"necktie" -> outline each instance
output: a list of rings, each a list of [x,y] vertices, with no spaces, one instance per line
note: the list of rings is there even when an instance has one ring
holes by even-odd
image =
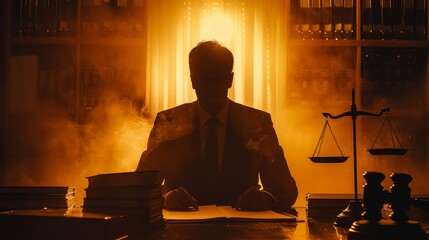
[[[209,130],[207,136],[204,154],[204,158],[206,169],[208,173],[216,175],[218,172],[218,143],[216,127],[216,118],[212,117],[207,122],[207,123]]]

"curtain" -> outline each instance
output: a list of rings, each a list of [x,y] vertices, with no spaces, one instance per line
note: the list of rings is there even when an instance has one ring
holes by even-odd
[[[147,57],[146,88],[146,104],[152,119],[159,111],[196,99],[189,76],[188,53],[199,42],[205,40],[216,40],[231,50],[234,55],[234,79],[233,86],[229,92],[229,97],[235,101],[269,112],[275,117],[284,100],[286,73],[286,9],[289,1],[279,0],[185,0],[148,0],[146,2],[147,16]]]

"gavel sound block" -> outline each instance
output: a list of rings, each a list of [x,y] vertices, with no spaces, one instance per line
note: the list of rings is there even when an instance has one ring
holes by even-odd
[[[349,229],[348,240],[426,240],[426,234],[418,222],[409,219],[407,212],[409,208],[411,189],[407,186],[412,179],[410,175],[402,173],[393,173],[390,176],[394,184],[390,187],[390,192],[382,187],[381,184],[385,177],[383,173],[377,172],[365,172],[363,175],[366,181],[364,187],[363,206],[365,210],[362,215],[364,219],[355,221]],[[382,219],[381,210],[385,203],[390,203],[393,212],[388,219]]]

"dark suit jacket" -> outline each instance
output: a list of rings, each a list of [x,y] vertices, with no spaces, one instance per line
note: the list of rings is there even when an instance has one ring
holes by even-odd
[[[234,205],[238,197],[252,186],[258,186],[258,173],[260,176],[263,188],[273,194],[279,201],[279,208],[288,209],[295,203],[298,192],[295,181],[290,172],[282,149],[279,145],[277,137],[269,114],[265,112],[242,105],[229,100],[229,110],[226,131],[226,137],[222,168],[219,175],[215,176],[204,170],[202,158],[197,107],[197,102],[189,103],[158,113],[152,130],[149,137],[147,150],[142,155],[136,171],[148,169],[160,169],[165,180],[165,192],[180,187],[187,189],[197,200],[200,205],[213,204]],[[269,139],[268,143],[272,145],[267,148],[270,152],[260,150],[256,147],[262,138]]]

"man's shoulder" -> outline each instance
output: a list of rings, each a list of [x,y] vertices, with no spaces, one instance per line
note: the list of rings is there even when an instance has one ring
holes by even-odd
[[[157,114],[157,118],[162,118],[166,120],[172,120],[174,119],[180,121],[184,121],[184,120],[188,121],[192,120],[195,116],[196,110],[196,102],[189,102],[191,103],[187,103],[176,106],[162,111]]]

